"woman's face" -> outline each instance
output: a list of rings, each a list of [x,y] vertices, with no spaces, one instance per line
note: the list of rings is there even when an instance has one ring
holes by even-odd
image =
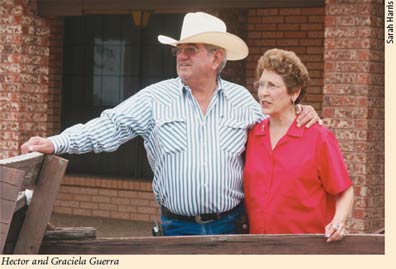
[[[286,111],[293,107],[291,100],[293,96],[288,94],[287,89],[282,77],[280,75],[273,71],[266,70],[264,69],[259,80],[258,95],[263,114],[274,115],[281,114]]]

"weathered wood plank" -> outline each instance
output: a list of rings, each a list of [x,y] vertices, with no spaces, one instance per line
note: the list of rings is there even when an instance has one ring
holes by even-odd
[[[14,213],[8,233],[5,245],[3,251],[4,254],[12,254],[14,250],[20,231],[23,224],[24,219],[26,215],[27,209],[27,205],[26,205]]]
[[[0,165],[0,203],[1,207],[0,218],[1,227],[0,248],[0,252],[2,253],[4,248],[7,236],[12,219],[12,217],[15,211],[18,194],[19,190],[21,187],[22,183],[25,173],[24,171],[12,168],[2,167]]]
[[[42,240],[49,220],[51,215],[58,191],[67,166],[68,161],[54,155],[47,155],[43,162],[38,179],[37,183],[34,189],[34,193],[30,204],[13,253],[20,254],[33,254],[38,253],[40,245]]]
[[[59,227],[49,231],[47,230],[46,232],[43,240],[49,241],[54,240],[82,240],[95,239],[96,237],[96,229],[93,227]]]
[[[32,189],[34,185],[41,168],[42,163],[44,158],[44,154],[35,152],[34,152],[14,157],[0,160],[0,167],[6,167],[13,168],[25,171],[25,176],[20,190],[28,189]]]
[[[348,235],[341,241],[330,243],[326,243],[325,238],[321,235],[231,235],[207,236],[154,237],[115,238],[78,241],[47,241],[43,242],[40,249],[40,253],[47,254],[72,254],[76,253],[83,254],[384,254],[384,235],[362,234],[364,235]]]

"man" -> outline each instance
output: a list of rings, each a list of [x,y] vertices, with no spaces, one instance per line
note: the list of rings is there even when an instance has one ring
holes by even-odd
[[[49,154],[56,153],[77,153],[114,151],[123,143],[139,135],[143,137],[150,165],[154,173],[153,184],[153,191],[162,211],[162,227],[165,235],[224,234],[237,233],[244,210],[243,201],[242,175],[243,163],[242,155],[245,149],[248,129],[264,117],[258,104],[244,87],[222,80],[219,75],[227,60],[239,60],[248,56],[248,49],[244,41],[232,34],[226,32],[226,27],[223,21],[206,13],[189,13],[184,17],[180,41],[164,36],[158,36],[159,42],[174,46],[174,53],[177,58],[177,68],[178,78],[162,81],[145,88],[116,107],[103,112],[100,117],[83,124],[72,126],[59,135],[47,138],[33,137],[21,147],[22,153],[37,151]],[[308,127],[319,119],[311,106],[304,110],[304,116],[299,118],[304,123],[310,120]]]

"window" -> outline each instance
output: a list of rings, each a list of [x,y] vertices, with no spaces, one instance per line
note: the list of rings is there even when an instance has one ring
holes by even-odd
[[[112,15],[69,17],[65,17],[64,40],[64,59],[62,101],[62,130],[74,124],[87,121],[98,116],[105,109],[113,107],[149,84],[176,76],[175,58],[171,54],[170,47],[160,44],[157,40],[157,34],[163,34],[178,37],[184,14],[152,14],[146,28],[139,28],[134,25],[132,16],[126,15]],[[96,154],[92,153],[80,155],[64,155],[69,161],[68,173],[74,173],[152,179],[152,173],[149,167],[141,138],[135,138],[120,147],[116,152]]]

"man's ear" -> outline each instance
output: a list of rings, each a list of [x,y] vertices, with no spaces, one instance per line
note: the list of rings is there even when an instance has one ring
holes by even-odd
[[[212,68],[215,70],[217,70],[222,62],[223,62],[224,58],[224,51],[220,50],[216,50],[213,54],[214,58],[213,56]]]

